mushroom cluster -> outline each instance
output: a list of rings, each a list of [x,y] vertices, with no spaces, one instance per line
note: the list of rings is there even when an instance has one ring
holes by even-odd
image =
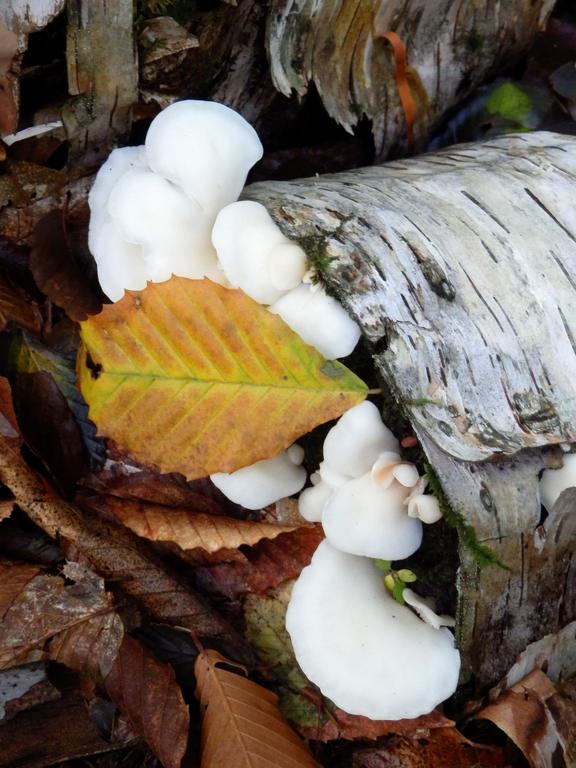
[[[445,627],[454,623],[450,617],[438,616],[428,602],[409,589],[403,589],[403,606],[391,596],[372,558],[389,561],[404,559],[418,550],[422,539],[422,522],[431,523],[442,517],[436,498],[425,494],[426,483],[413,464],[401,460],[397,440],[380,419],[378,409],[367,401],[347,411],[325,437],[323,462],[311,479],[314,484],[300,495],[299,508],[306,520],[321,522],[327,538],[319,546],[311,562],[296,581],[285,621],[298,662],[306,675],[329,698],[347,712],[377,719],[414,718],[427,712],[456,691],[460,662],[452,634]]]

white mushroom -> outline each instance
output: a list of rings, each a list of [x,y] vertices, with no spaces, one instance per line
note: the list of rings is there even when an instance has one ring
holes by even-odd
[[[172,184],[151,171],[144,169],[133,169],[123,174],[111,191],[107,207],[109,215],[127,242],[141,245],[149,279],[155,282],[167,280],[173,274],[196,279],[206,276],[219,277],[215,253],[210,240],[210,228],[199,206],[194,204],[184,193]]]
[[[347,356],[353,351],[360,337],[360,328],[335,299],[327,295],[323,288],[318,285],[301,284],[289,292],[269,307],[270,311],[280,316],[305,342],[314,347],[327,359],[334,359]]]
[[[442,512],[439,505],[438,499],[432,495],[416,494],[418,495],[410,495],[407,500],[407,512],[408,516],[419,519],[426,524],[432,524],[438,521],[442,518]]]
[[[556,470],[549,469],[544,471],[539,485],[540,491],[541,502],[548,512],[551,511],[556,501],[564,490],[571,487],[576,487],[576,453],[563,455],[563,465],[560,469]]]
[[[126,242],[111,218],[107,217],[92,233],[91,250],[96,259],[99,281],[103,291],[112,301],[118,301],[123,297],[125,289],[134,290],[141,290],[145,288],[149,277],[143,255],[142,247]]]
[[[217,253],[221,269],[232,286],[241,289],[260,304],[272,304],[288,291],[299,285],[306,270],[306,255],[300,247],[286,238],[274,222],[263,205],[249,201],[240,201],[228,205],[219,212],[212,231],[212,241]]]
[[[323,510],[327,501],[333,492],[333,488],[321,480],[320,482],[304,490],[300,495],[298,501],[300,515],[309,522],[321,522]]]
[[[145,145],[148,164],[153,171],[182,189],[188,197],[198,205],[212,224],[219,210],[237,199],[244,185],[249,169],[262,157],[263,149],[257,133],[241,115],[222,104],[204,101],[180,101],[167,107],[154,119],[148,130]]]
[[[335,426],[330,429],[324,441],[323,454],[325,462],[334,470],[349,477],[359,477],[369,471],[381,455],[386,452],[399,453],[399,445],[397,439],[383,423],[378,409],[372,402],[364,401],[344,413]]]
[[[301,490],[306,481],[306,470],[300,465],[304,456],[302,448],[297,445],[292,445],[289,449],[270,459],[260,461],[231,473],[215,473],[210,476],[213,483],[232,501],[248,509],[260,509],[283,498],[291,495]]]
[[[399,605],[387,592],[380,573],[370,560],[339,552],[326,541],[320,544],[309,566],[303,570],[294,587],[286,618],[286,624],[298,662],[305,674],[325,695],[346,712],[371,718],[392,720],[417,717],[430,711],[454,692],[457,686],[460,662],[452,634],[446,629],[434,629],[420,620],[408,607]]]
[[[332,545],[342,551],[357,555],[394,561],[406,558],[415,552],[421,544],[422,536],[422,525],[420,521],[408,516],[404,502],[410,490],[396,481],[383,490],[368,472],[364,476],[349,481],[333,492],[323,507],[322,522],[326,536]]]
[[[435,629],[439,629],[443,626],[455,627],[455,622],[454,618],[446,615],[439,615],[435,612],[433,600],[421,597],[412,590],[406,587],[402,593],[403,598],[406,603],[415,610],[421,619]]]

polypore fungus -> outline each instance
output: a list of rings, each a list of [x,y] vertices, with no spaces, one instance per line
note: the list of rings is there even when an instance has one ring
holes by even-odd
[[[270,504],[300,491],[306,480],[306,470],[301,466],[304,456],[303,448],[295,444],[272,459],[262,460],[231,473],[215,473],[210,476],[213,483],[232,501],[248,509],[254,510],[261,509]]]
[[[540,492],[541,502],[548,512],[551,511],[556,501],[564,490],[571,487],[576,487],[576,453],[563,455],[563,466],[557,470],[548,469],[543,472],[540,482]]]
[[[228,205],[219,212],[212,231],[212,241],[217,252],[220,266],[231,286],[241,289],[259,303],[272,304],[287,292],[300,284],[307,267],[306,255],[300,247],[286,238],[274,222],[263,205],[249,201],[240,201]]]
[[[303,570],[294,587],[286,618],[286,624],[298,662],[307,677],[319,687],[323,694],[348,713],[389,720],[417,717],[428,712],[452,694],[457,686],[460,662],[452,634],[445,628],[436,629],[420,620],[409,608],[396,602],[386,590],[380,573],[369,559],[342,553],[325,540],[318,547],[310,565]]]

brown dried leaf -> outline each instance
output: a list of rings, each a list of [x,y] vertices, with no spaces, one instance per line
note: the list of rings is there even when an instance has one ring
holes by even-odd
[[[0,436],[0,479],[12,492],[19,507],[48,534],[72,545],[88,559],[99,574],[114,581],[130,596],[137,600],[156,621],[182,626],[195,632],[206,642],[217,640],[237,659],[252,661],[252,651],[238,633],[186,584],[182,583],[155,555],[146,544],[120,525],[87,517],[76,507],[58,497],[26,463],[11,441]]]
[[[7,378],[0,376],[0,435],[7,438],[16,439],[20,437],[16,415],[14,411],[10,384]]]
[[[352,768],[502,768],[508,764],[500,748],[482,745],[471,742],[455,729],[444,727],[432,730],[425,738],[411,738],[404,736],[391,736],[380,748],[357,751],[353,757]]]
[[[261,768],[296,768],[300,766],[314,767],[318,766],[303,743],[290,728],[278,709],[277,698],[273,693],[240,675],[218,666],[230,662],[212,650],[199,655],[195,667],[198,685],[196,694],[200,701],[204,711],[202,727],[202,768],[252,768],[257,765]]]
[[[11,564],[4,562],[4,571],[2,581],[3,602],[8,604],[4,610],[0,627],[0,668],[13,665],[24,658],[29,651],[40,648],[54,635],[81,624],[91,618],[110,611],[110,605],[102,580],[96,580],[88,584],[84,582],[66,586],[62,578],[38,573],[39,569],[28,565]],[[12,589],[12,595],[8,603],[7,588]],[[34,570],[37,575],[29,579]]]
[[[282,534],[273,540],[263,540],[250,550],[246,550],[246,562],[224,563],[212,566],[204,566],[197,568],[195,572],[198,585],[204,591],[221,595],[231,598],[249,592],[261,593],[299,575],[303,568],[308,565],[315,550],[324,536],[321,525],[301,527],[289,533]]]
[[[0,503],[0,521],[1,521],[10,517],[14,508],[14,502],[11,500],[2,500]]]
[[[5,718],[10,718],[18,713],[49,701],[53,701],[60,698],[60,693],[47,678],[44,665],[38,664],[33,664],[0,671],[0,722]]]
[[[21,327],[34,333],[38,333],[42,325],[42,317],[39,309],[36,303],[20,286],[10,280],[7,276],[0,272],[0,330],[3,330],[10,321],[14,321]]]
[[[55,304],[63,309],[72,320],[81,321],[101,310],[103,301],[101,293],[90,280],[86,268],[86,262],[92,259],[87,255],[86,244],[87,223],[60,210],[55,210],[43,217],[36,225],[32,239],[32,249],[30,255],[30,269],[39,288]],[[83,237],[77,237],[79,232]]]
[[[138,641],[126,636],[113,666],[106,680],[106,690],[120,710],[127,718],[131,727],[137,734],[142,735],[148,744],[166,768],[179,768],[187,747],[189,723],[189,713],[180,689],[176,682],[173,669],[167,664],[158,661]]]
[[[115,661],[124,637],[124,627],[120,617],[114,610],[107,613],[96,616],[81,624],[58,634],[50,642],[47,652],[50,659],[63,664],[77,672],[83,678],[89,681],[99,682],[107,677]]]
[[[42,570],[38,565],[19,563],[3,559],[0,562],[0,618],[3,619],[10,607],[25,590],[28,585]]]
[[[499,697],[496,702],[485,707],[476,715],[475,719],[489,720],[505,733],[508,737],[522,752],[532,768],[549,768],[562,766],[561,756],[564,752],[564,746],[559,736],[557,727],[547,705],[547,701],[557,692],[553,683],[541,670],[536,669]]]
[[[283,533],[294,531],[295,526],[284,526],[268,523],[262,523],[192,512],[184,509],[174,509],[159,505],[116,499],[111,496],[87,502],[92,506],[96,504],[104,505],[107,513],[141,537],[154,541],[166,541],[175,543],[184,550],[201,548],[210,553],[216,552],[222,549],[234,549],[244,545],[252,546],[263,538],[272,539]]]

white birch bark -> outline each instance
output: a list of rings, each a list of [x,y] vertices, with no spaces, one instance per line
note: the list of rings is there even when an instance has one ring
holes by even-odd
[[[541,527],[537,476],[543,467],[559,460],[561,443],[576,443],[576,138],[546,133],[506,136],[483,144],[462,145],[434,154],[330,176],[295,181],[255,184],[244,195],[265,204],[288,236],[302,241],[330,289],[337,294],[374,346],[374,359],[385,381],[412,422],[454,508],[464,514],[510,566],[510,572],[492,567],[480,572],[464,551],[460,573],[459,632],[467,673],[486,683],[496,683],[528,644],[576,619],[575,548],[576,497],[566,498]]]

